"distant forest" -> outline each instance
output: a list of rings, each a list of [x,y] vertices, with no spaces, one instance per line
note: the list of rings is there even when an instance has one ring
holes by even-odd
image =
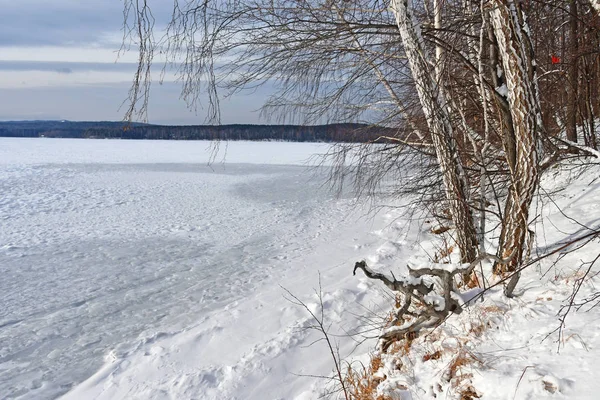
[[[384,136],[394,136],[394,129],[360,124],[334,124],[309,126],[295,125],[256,125],[246,124],[224,125],[205,125],[173,126],[118,122],[84,122],[62,121],[9,121],[0,123],[0,137],[39,137],[62,138],[80,138],[99,139],[103,138],[120,139],[179,140],[212,140],[216,139],[261,141],[270,140],[304,142],[367,142],[376,140]],[[379,139],[379,143],[387,141]]]

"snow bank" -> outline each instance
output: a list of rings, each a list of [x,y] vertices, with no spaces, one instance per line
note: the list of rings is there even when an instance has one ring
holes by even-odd
[[[231,143],[227,154],[231,162],[214,169],[199,165],[207,161],[206,143],[1,139],[1,143],[0,258],[0,291],[4,307],[0,312],[0,393],[9,398],[120,399],[317,399],[328,382],[315,376],[330,376],[333,365],[327,348],[307,312],[286,299],[286,287],[318,315],[321,310],[315,291],[321,274],[324,319],[345,360],[366,362],[395,299],[381,284],[351,273],[355,261],[365,259],[373,269],[399,277],[406,273],[406,265],[427,266],[440,245],[427,220],[408,221],[398,210],[373,214],[349,197],[335,198],[320,189],[321,180],[296,166],[261,165],[259,160],[267,154],[271,164],[300,164],[321,144]],[[600,251],[596,243],[575,254],[547,258],[524,273],[514,299],[508,300],[496,289],[423,339],[414,340],[409,353],[399,351],[382,360],[380,392],[403,398],[453,398],[468,392],[494,399],[556,398],[595,399],[600,389],[595,364],[600,346],[600,336],[593,328],[600,310],[574,313],[568,318],[559,353],[556,315],[586,262]],[[599,170],[562,169],[545,176],[543,186],[555,202],[537,203],[536,253],[600,223]],[[592,294],[598,283],[596,277],[584,285],[581,296]],[[570,174],[579,180],[560,191]]]
[[[382,356],[382,366],[375,374],[387,379],[378,386],[378,394],[404,399],[431,398],[469,399],[479,398],[490,399],[597,399],[600,392],[599,374],[595,367],[600,351],[600,335],[594,327],[600,317],[600,308],[588,306],[571,310],[561,334],[559,316],[572,293],[574,282],[583,278],[586,268],[600,254],[600,243],[597,239],[578,251],[569,253],[565,250],[541,260],[524,271],[513,299],[505,298],[501,286],[491,290],[472,304],[460,315],[454,315],[430,333],[409,343],[403,342]],[[534,209],[537,216],[535,243],[532,258],[542,255],[579,236],[600,228],[600,169],[598,165],[584,169],[573,163],[554,168],[542,178],[542,192],[547,196],[539,197]],[[579,301],[593,297],[598,291],[600,265],[596,265],[585,281],[578,296]],[[433,248],[437,240],[423,232],[421,242],[424,248]],[[427,259],[416,255],[410,260],[411,264],[418,264],[419,257],[427,265]],[[473,298],[472,290],[463,294],[465,301]],[[494,283],[496,278],[489,276],[488,285]]]

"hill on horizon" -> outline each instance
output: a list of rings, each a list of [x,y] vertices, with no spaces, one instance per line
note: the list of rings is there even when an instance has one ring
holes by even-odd
[[[24,121],[0,121],[0,137],[30,137],[75,138],[101,139],[105,138],[122,139],[171,140],[247,140],[254,141],[275,140],[301,142],[365,142],[374,141],[383,136],[393,136],[396,130],[384,127],[353,123],[342,123],[319,125],[273,125],[251,124],[203,125],[160,125],[135,122],[111,121],[31,120]]]

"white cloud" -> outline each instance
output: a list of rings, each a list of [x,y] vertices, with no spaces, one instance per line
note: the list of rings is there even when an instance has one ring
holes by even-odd
[[[119,55],[117,46],[113,49],[98,46],[78,47],[44,46],[36,47],[0,47],[0,53],[3,61],[32,61],[55,62],[89,62],[112,63],[118,61],[128,63],[137,62],[137,55],[133,50]]]
[[[124,116],[125,109],[118,109],[126,98],[130,84],[124,83],[74,86],[54,86],[23,89],[15,88],[3,89],[3,96],[0,96],[0,120],[39,119],[98,120],[121,120]],[[189,111],[180,97],[180,86],[175,83],[167,83],[163,85],[154,85],[150,99],[149,122],[157,124],[203,124],[205,120],[205,110],[199,109],[197,113]],[[257,93],[251,96],[239,96],[222,104],[223,123],[259,123],[258,113],[253,111],[264,99],[265,93]],[[206,104],[206,98],[200,101]]]
[[[32,119],[44,116],[54,116],[59,119],[86,120],[120,120],[124,114],[118,108],[126,97],[138,59],[135,47],[124,53],[119,53],[122,37],[123,2],[116,0],[24,0],[1,1],[2,7],[0,14],[0,88],[4,93],[0,98],[0,119]],[[188,111],[180,96],[180,85],[173,83],[175,77],[171,71],[164,77],[165,85],[157,85],[164,60],[158,53],[155,62],[155,74],[149,114],[150,121],[156,123],[203,123],[204,111],[199,109],[198,116]],[[258,114],[253,112],[266,96],[256,95],[251,98],[242,96],[222,102],[223,123],[258,123]],[[150,0],[157,26],[164,26],[171,13],[173,0]]]
[[[0,73],[0,89],[15,88],[20,88],[67,87],[87,85],[91,85],[121,83],[130,83],[133,78],[133,71],[129,72],[107,71],[73,71],[66,73],[56,70],[54,71],[4,71]],[[175,82],[175,76],[169,73],[165,75],[164,82]],[[158,85],[159,81],[159,71],[157,71],[155,78],[153,82]]]

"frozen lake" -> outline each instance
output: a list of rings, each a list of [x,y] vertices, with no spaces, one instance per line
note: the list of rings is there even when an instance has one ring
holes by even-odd
[[[280,355],[258,354],[271,341],[267,328],[278,341],[303,315],[284,301],[280,285],[299,290],[315,287],[317,271],[341,269],[350,276],[350,267],[364,245],[374,241],[369,232],[373,221],[363,218],[365,209],[356,208],[352,198],[338,198],[322,187],[325,173],[309,172],[304,163],[312,154],[326,151],[327,145],[288,143],[229,143],[226,163],[205,164],[210,156],[207,142],[170,142],[0,138],[0,394],[1,398],[54,399],[76,388],[72,398],[174,398],[289,398],[312,392],[288,373],[300,370],[300,349],[268,368],[267,364]],[[250,364],[227,385],[226,369],[239,364],[253,354],[265,372],[257,377],[257,364]],[[288,343],[279,343],[281,353],[307,339],[299,334]],[[268,390],[244,397],[244,385],[251,384]],[[132,377],[144,377],[145,387],[131,383]],[[170,346],[170,360],[165,359],[165,349]]]

